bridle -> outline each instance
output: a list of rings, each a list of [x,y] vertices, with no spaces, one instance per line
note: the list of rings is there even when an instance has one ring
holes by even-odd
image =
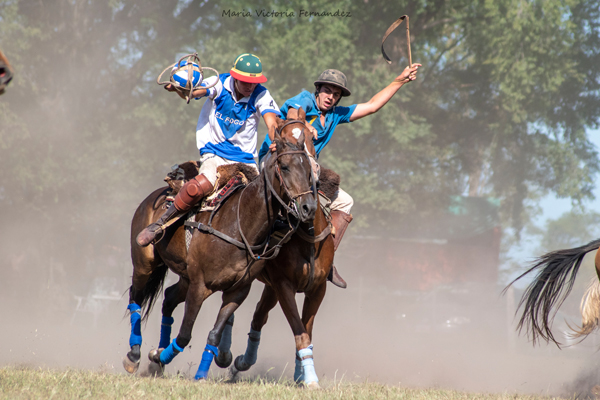
[[[298,204],[297,200],[302,196],[309,194],[312,194],[315,201],[317,200],[316,178],[309,159],[308,155],[305,150],[292,150],[278,153],[276,157],[275,168],[276,176],[295,209],[293,209],[284,202],[274,189],[272,183],[265,173],[265,178],[267,185],[274,196],[287,212],[299,219],[298,210]],[[300,193],[294,196],[291,192],[282,175],[278,160],[282,155],[299,154],[303,155],[307,162],[311,172],[311,189]],[[281,128],[275,129],[280,136],[284,128],[289,125],[298,123],[304,125],[300,134],[304,134],[305,126],[305,122],[300,120],[289,120],[284,123]]]
[[[268,246],[270,238],[269,234],[262,243],[257,245],[251,245],[242,231],[240,216],[240,210],[243,196],[246,189],[259,179],[254,180],[243,189],[238,198],[237,213],[237,223],[239,232],[242,242],[239,241],[213,228],[211,225],[212,218],[216,210],[213,210],[208,225],[198,222],[185,221],[185,225],[195,228],[204,233],[214,235],[227,242],[241,249],[245,250],[250,257],[244,276],[234,283],[228,290],[231,290],[242,282],[245,277],[249,274],[250,268],[256,261],[273,259],[277,256],[283,244],[287,242],[298,229],[300,225],[301,221],[298,209],[298,199],[302,196],[312,193],[316,202],[318,201],[316,183],[316,178],[308,156],[305,150],[292,150],[278,153],[274,161],[266,160],[275,164],[275,175],[280,182],[280,184],[289,199],[288,204],[283,200],[275,190],[267,171],[267,165],[265,165],[261,174],[265,182],[265,187],[283,208],[288,215],[287,221],[290,229],[278,243],[271,247]],[[279,158],[285,155],[294,155],[298,154],[306,158],[307,164],[310,169],[312,190],[302,192],[294,196],[291,192],[288,185],[282,175],[279,165]],[[277,129],[277,134],[281,136],[281,131],[287,126],[294,123],[306,124],[302,121],[298,120],[291,120],[284,123],[281,129]],[[274,222],[269,212],[268,223],[271,227]],[[269,209],[268,196],[265,196],[266,205]],[[255,251],[262,251],[259,255],[253,252]],[[294,218],[288,218],[291,214]],[[304,127],[301,132],[304,134]],[[295,224],[292,222],[295,218]]]
[[[313,194],[315,201],[317,201],[316,179],[307,154],[305,150],[291,150],[278,153],[274,161],[272,161],[275,165],[275,175],[279,181],[289,200],[288,204],[283,200],[276,191],[266,170],[267,166],[265,165],[262,175],[265,182],[265,186],[271,194],[283,208],[288,215],[292,215],[296,221],[295,226],[289,217],[287,219],[290,229],[280,241],[278,244],[270,248],[267,246],[269,235],[263,244],[256,246],[251,246],[242,231],[240,220],[240,209],[243,193],[248,186],[243,190],[238,199],[237,216],[238,229],[246,249],[251,258],[255,261],[275,258],[278,254],[282,244],[286,242],[297,230],[301,221],[299,213],[298,200],[301,196],[308,194]],[[294,196],[291,192],[282,175],[279,163],[279,157],[291,154],[299,154],[305,157],[311,172],[311,182],[312,190],[306,191],[298,194]],[[280,129],[276,129],[278,135],[281,135],[281,131],[287,126],[294,123],[299,123],[304,124],[304,122],[299,120],[288,120]],[[252,250],[264,248],[263,253],[259,255],[255,254]],[[303,127],[301,134],[305,133]],[[266,195],[264,200],[268,201]],[[269,216],[269,223],[271,222]]]

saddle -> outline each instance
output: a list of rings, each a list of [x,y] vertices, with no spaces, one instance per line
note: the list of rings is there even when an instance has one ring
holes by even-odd
[[[326,212],[326,215],[329,215],[329,207],[331,203],[330,199],[335,197],[336,193],[339,189],[341,179],[339,175],[332,170],[321,166],[319,180],[317,186],[320,197],[321,195],[320,201],[322,206]],[[324,199],[327,202],[323,202]]]
[[[213,193],[204,199],[201,204],[190,211],[186,219],[192,219],[195,214],[201,211],[215,211],[236,191],[258,177],[258,171],[242,163],[237,163],[217,167],[217,174],[218,178]],[[184,183],[198,175],[199,171],[199,163],[195,161],[190,161],[174,165],[164,179],[171,191],[167,194],[165,206],[172,202]],[[321,167],[320,176],[317,185],[320,205],[330,225],[331,223],[330,211],[331,199],[335,197],[341,181],[340,176],[331,169]],[[288,232],[291,228],[291,222],[280,214],[274,225],[269,245],[277,245],[285,238],[289,239]],[[191,228],[186,225],[186,244],[188,248],[191,238]]]
[[[228,164],[217,167],[217,181],[213,193],[205,198],[199,207],[195,209],[195,213],[199,211],[211,211],[217,208],[230,196],[236,191],[246,185],[258,176],[258,172],[244,163]],[[189,161],[184,163],[174,165],[164,180],[171,188],[166,200],[172,202],[184,183],[198,175],[200,166],[198,162],[194,161]]]

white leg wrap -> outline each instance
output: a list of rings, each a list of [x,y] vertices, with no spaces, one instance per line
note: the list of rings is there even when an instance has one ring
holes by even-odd
[[[302,382],[303,380],[303,373],[301,361],[301,360],[297,358],[296,357],[295,362],[294,381],[298,383]]]
[[[301,360],[301,362],[303,373],[303,381],[306,383],[314,382],[318,382],[318,378],[314,367],[313,350],[312,344],[307,348],[298,350],[298,355]]]

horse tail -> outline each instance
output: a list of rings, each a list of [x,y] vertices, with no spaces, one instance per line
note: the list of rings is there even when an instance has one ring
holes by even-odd
[[[568,336],[574,339],[582,338],[580,339],[582,340],[597,329],[600,324],[600,282],[597,277],[593,277],[580,303],[580,309],[582,316],[582,327],[568,327],[574,332]]]
[[[538,258],[533,266],[510,283],[509,286],[534,271],[538,272],[532,283],[526,289],[520,301],[517,309],[523,308],[523,313],[517,326],[519,332],[525,329],[535,345],[540,338],[548,342],[553,341],[557,346],[562,345],[555,338],[551,330],[551,324],[558,308],[563,304],[573,287],[577,273],[584,257],[590,251],[597,250],[600,246],[600,238],[583,246],[575,248],[550,252]]]
[[[162,263],[153,270],[146,284],[143,289],[143,299],[140,305],[143,311],[142,320],[146,321],[157,299],[163,288],[164,283],[168,268],[164,263]]]

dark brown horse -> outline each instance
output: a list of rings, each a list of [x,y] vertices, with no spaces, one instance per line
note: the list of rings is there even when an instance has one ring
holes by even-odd
[[[134,270],[130,290],[131,333],[130,340],[131,349],[123,361],[126,371],[133,373],[139,367],[141,339],[140,319],[143,310],[146,319],[161,289],[168,268],[179,276],[179,281],[166,290],[162,309],[163,319],[159,349],[150,353],[151,360],[162,365],[167,364],[190,343],[193,325],[203,301],[216,291],[223,291],[223,302],[213,329],[209,334],[205,351],[196,378],[204,379],[221,338],[222,331],[228,319],[245,299],[255,278],[262,270],[264,263],[257,254],[266,244],[277,216],[280,212],[292,214],[300,221],[311,221],[318,205],[313,195],[313,182],[310,164],[304,150],[304,134],[295,137],[289,132],[304,127],[304,121],[283,121],[278,119],[278,131],[275,135],[276,151],[258,177],[229,197],[226,206],[222,206],[213,216],[210,212],[199,212],[195,218],[196,225],[187,251],[183,221],[179,221],[169,228],[162,239],[154,245],[143,247],[137,245],[135,238],[142,229],[160,217],[166,189],[158,189],[145,199],[136,210],[132,223],[131,236],[131,250]],[[184,300],[186,305],[183,320],[178,337],[169,344],[173,309]],[[276,253],[271,249],[260,254],[265,257]]]
[[[535,271],[538,272],[532,283],[526,289],[519,303],[519,309],[523,306],[523,313],[518,324],[519,331],[525,329],[532,339],[534,344],[540,339],[554,343],[560,347],[561,343],[555,338],[551,328],[552,322],[557,310],[563,303],[572,290],[576,276],[585,255],[589,252],[597,250],[600,246],[600,238],[580,247],[550,252],[537,259],[534,265],[508,285],[512,285],[518,280]],[[573,328],[572,338],[584,338],[598,328],[600,321],[600,282],[595,278],[581,300],[582,326],[577,328]],[[600,280],[600,251],[596,251],[595,259],[596,272]]]
[[[294,377],[295,381],[304,384],[310,388],[320,388],[314,366],[312,350],[312,333],[314,320],[326,292],[327,278],[333,263],[334,253],[334,246],[329,223],[320,205],[312,222],[302,224],[288,243],[283,246],[277,258],[268,261],[257,279],[266,284],[254,314],[249,335],[248,344],[245,354],[238,356],[230,370],[232,378],[240,371],[246,371],[255,363],[262,329],[267,322],[269,312],[279,303],[289,323],[295,338],[297,356]],[[295,297],[296,293],[305,293],[301,317],[297,307]],[[311,141],[307,141],[307,147],[314,155],[314,148]],[[219,357],[216,363],[223,367],[225,363]],[[288,117],[295,117],[294,109],[290,109]],[[301,108],[298,118],[303,119],[304,115]],[[226,354],[223,344],[220,348],[221,354]],[[228,337],[226,343],[232,342]]]
[[[8,60],[4,54],[0,50],[0,95],[4,93],[6,87],[12,79],[13,75],[13,71],[11,66]]]

